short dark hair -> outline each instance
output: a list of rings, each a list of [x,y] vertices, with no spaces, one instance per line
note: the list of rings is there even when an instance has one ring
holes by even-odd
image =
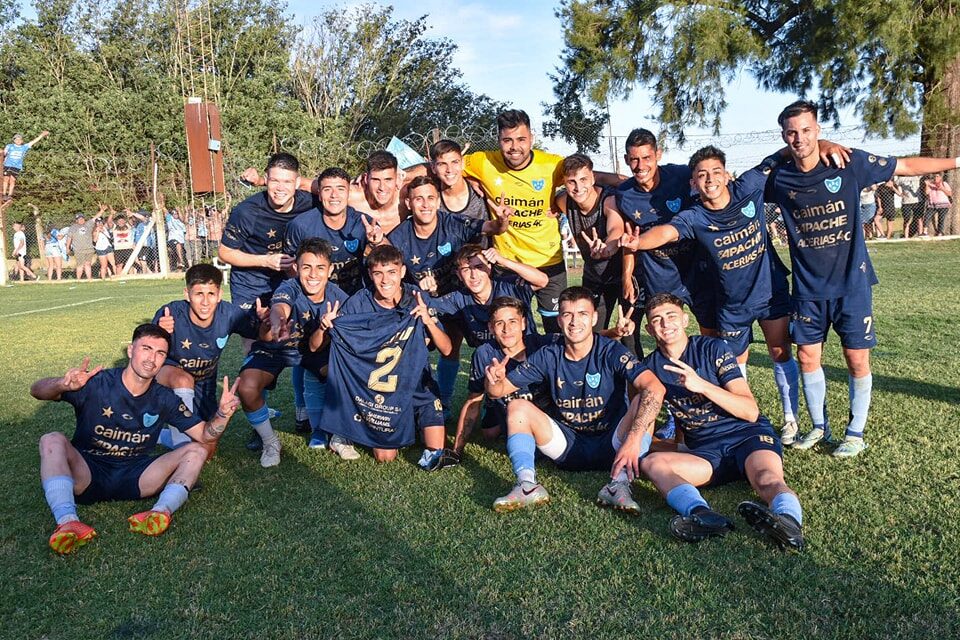
[[[367,173],[374,171],[390,169],[398,170],[398,162],[396,157],[388,151],[384,150],[381,150],[372,152],[368,157],[366,163],[366,169]]]
[[[320,173],[317,179],[318,184],[326,179],[340,179],[344,180],[348,183],[350,183],[351,179],[350,175],[345,170],[340,167],[328,167]]]
[[[187,288],[200,284],[212,284],[218,287],[222,287],[223,276],[221,271],[211,264],[201,263],[193,266],[188,269],[185,274],[185,279]]]
[[[526,318],[526,313],[527,307],[520,300],[510,296],[500,296],[493,300],[489,307],[489,318],[492,322],[495,313],[501,309],[506,308],[514,309],[522,317]]]
[[[657,150],[658,144],[656,135],[648,129],[642,128],[636,128],[631,131],[626,140],[625,145],[625,150],[632,148],[643,146],[650,146]]]
[[[441,191],[440,185],[437,179],[431,175],[421,175],[412,179],[407,186],[407,192],[408,196],[415,189],[425,185],[430,185],[434,187],[438,193]]]
[[[165,340],[169,351],[172,341],[171,334],[156,324],[150,323],[144,323],[135,328],[131,341],[132,343],[142,338],[147,337],[159,338]]]
[[[328,262],[332,262],[332,257],[333,249],[329,242],[321,238],[315,237],[304,239],[299,246],[296,255],[297,260],[301,256],[307,253],[313,254],[325,258]]]
[[[404,257],[400,250],[391,245],[384,244],[374,247],[367,256],[365,262],[368,269],[374,266],[393,264],[404,264]]]
[[[299,173],[300,165],[299,161],[294,155],[284,152],[280,152],[270,156],[267,163],[265,171],[267,173],[273,168],[277,168],[291,171]]]
[[[671,304],[679,307],[682,309],[684,306],[684,301],[680,298],[669,292],[661,292],[655,294],[648,299],[644,307],[644,313],[648,318],[653,309],[665,304]]]
[[[433,161],[439,156],[452,152],[462,155],[462,146],[453,140],[445,139],[441,139],[433,144],[430,148],[430,157]]]
[[[469,262],[474,256],[481,255],[484,249],[479,243],[467,243],[458,250],[454,257],[454,264],[456,265],[462,262]]]
[[[562,165],[562,169],[564,176],[570,175],[578,171],[583,168],[593,170],[593,162],[587,155],[580,153],[575,153],[563,159]]]
[[[797,100],[784,108],[778,116],[778,123],[782,128],[787,119],[806,113],[811,113],[816,121],[818,114],[818,107],[816,103],[806,100]]]
[[[530,119],[527,113],[523,110],[512,109],[501,112],[497,117],[497,122],[498,134],[506,129],[512,129],[524,125],[529,129],[530,127]]]
[[[708,145],[697,150],[689,159],[688,166],[691,172],[695,169],[696,165],[704,160],[713,159],[719,160],[721,164],[725,167],[726,161],[726,157],[724,152],[718,148],[712,145]]]
[[[589,300],[596,310],[596,304],[593,292],[588,288],[581,286],[571,286],[562,291],[558,299],[558,309],[566,302],[574,302],[580,300]]]

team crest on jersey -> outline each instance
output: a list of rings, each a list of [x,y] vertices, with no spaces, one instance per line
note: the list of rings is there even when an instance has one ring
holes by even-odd
[[[677,198],[665,201],[669,210],[673,213],[679,212],[681,204],[681,198]]]
[[[545,179],[536,179],[531,181],[531,185],[536,191],[540,191],[544,188],[545,184]]]
[[[222,336],[224,337],[220,337],[216,338],[216,344],[218,348],[223,349],[226,345],[228,341],[229,336]]]
[[[452,245],[448,242],[441,245],[439,245],[437,249],[440,255],[446,256],[450,254],[452,250]]]
[[[836,176],[838,177],[825,179],[824,183],[827,189],[831,193],[836,193],[840,190],[842,182],[842,176]]]
[[[745,217],[753,219],[756,215],[756,209],[754,201],[750,201],[746,206],[741,208],[741,212]]]
[[[599,372],[594,374],[587,373],[585,377],[587,385],[591,388],[596,389],[599,387],[601,379],[601,375]]]
[[[145,413],[143,416],[143,421],[144,427],[148,428],[154,425],[158,421],[159,416],[155,414]]]
[[[376,394],[374,397],[374,400],[376,404],[381,405],[383,404],[385,400],[384,396],[380,394]]]
[[[344,246],[348,252],[352,253],[356,251],[359,245],[359,239],[349,239],[344,241]]]

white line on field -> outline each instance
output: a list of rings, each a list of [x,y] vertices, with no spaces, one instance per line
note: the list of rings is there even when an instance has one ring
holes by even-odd
[[[45,312],[61,309],[85,305],[113,299],[113,296],[103,297],[85,301],[51,307],[8,314],[0,315],[0,319]]]

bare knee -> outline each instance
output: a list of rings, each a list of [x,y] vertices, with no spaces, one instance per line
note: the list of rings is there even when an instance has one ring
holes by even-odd
[[[811,350],[800,347],[797,351],[797,358],[801,369],[806,372],[812,372],[820,366],[821,359],[819,350]]]
[[[530,424],[535,412],[539,411],[533,403],[524,399],[514,399],[507,404],[507,417],[508,433],[523,432],[531,432]]]
[[[59,452],[64,452],[69,444],[69,442],[64,434],[60,432],[52,432],[42,435],[39,441],[39,449],[41,457],[52,455]]]
[[[192,375],[178,367],[171,367],[170,370],[169,379],[171,383],[171,388],[185,388],[192,389],[195,385],[195,381]]]
[[[238,394],[245,410],[251,410],[261,404],[262,398],[262,390],[257,380],[252,377],[244,377],[241,373],[241,376],[238,387]]]
[[[206,446],[198,442],[192,442],[182,446],[179,450],[183,451],[182,463],[188,463],[197,462],[202,463],[206,461],[209,452]]]
[[[397,458],[398,450],[394,449],[381,449],[373,448],[373,456],[376,462],[381,463],[388,463],[393,461]]]

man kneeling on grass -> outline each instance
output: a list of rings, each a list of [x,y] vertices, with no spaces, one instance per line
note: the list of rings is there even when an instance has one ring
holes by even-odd
[[[222,434],[239,403],[235,395],[237,383],[230,387],[226,376],[216,414],[205,423],[190,411],[172,391],[154,381],[170,350],[170,335],[157,325],[144,324],[137,327],[127,350],[129,361],[126,367],[103,370],[101,365],[89,370],[89,358],[63,376],[38,380],[31,386],[31,395],[40,400],[64,400],[74,406],[77,423],[72,442],[61,432],[47,433],[40,438],[40,471],[45,496],[58,525],[49,540],[50,547],[58,553],[67,554],[95,538],[96,530],[78,520],[76,505],[111,500],[134,500],[160,495],[150,510],[135,514],[128,519],[130,531],[152,536],[162,534],[169,525],[172,513],[184,504],[203,467],[208,452],[203,444],[215,442]],[[150,456],[165,423],[185,433],[196,441],[159,456]]]
[[[704,336],[686,336],[689,317],[684,311],[682,300],[668,293],[659,293],[646,303],[647,331],[656,339],[657,347],[644,362],[666,388],[665,401],[676,420],[678,431],[682,433],[687,450],[654,452],[642,459],[641,469],[678,513],[670,522],[670,533],[685,541],[698,542],[709,537],[721,537],[734,528],[732,522],[709,507],[696,487],[718,485],[745,478],[769,506],[749,501],[741,502],[737,510],[753,528],[773,541],[782,549],[803,550],[802,511],[796,495],[784,482],[781,443],[768,419],[762,415],[733,354],[723,340]]]

